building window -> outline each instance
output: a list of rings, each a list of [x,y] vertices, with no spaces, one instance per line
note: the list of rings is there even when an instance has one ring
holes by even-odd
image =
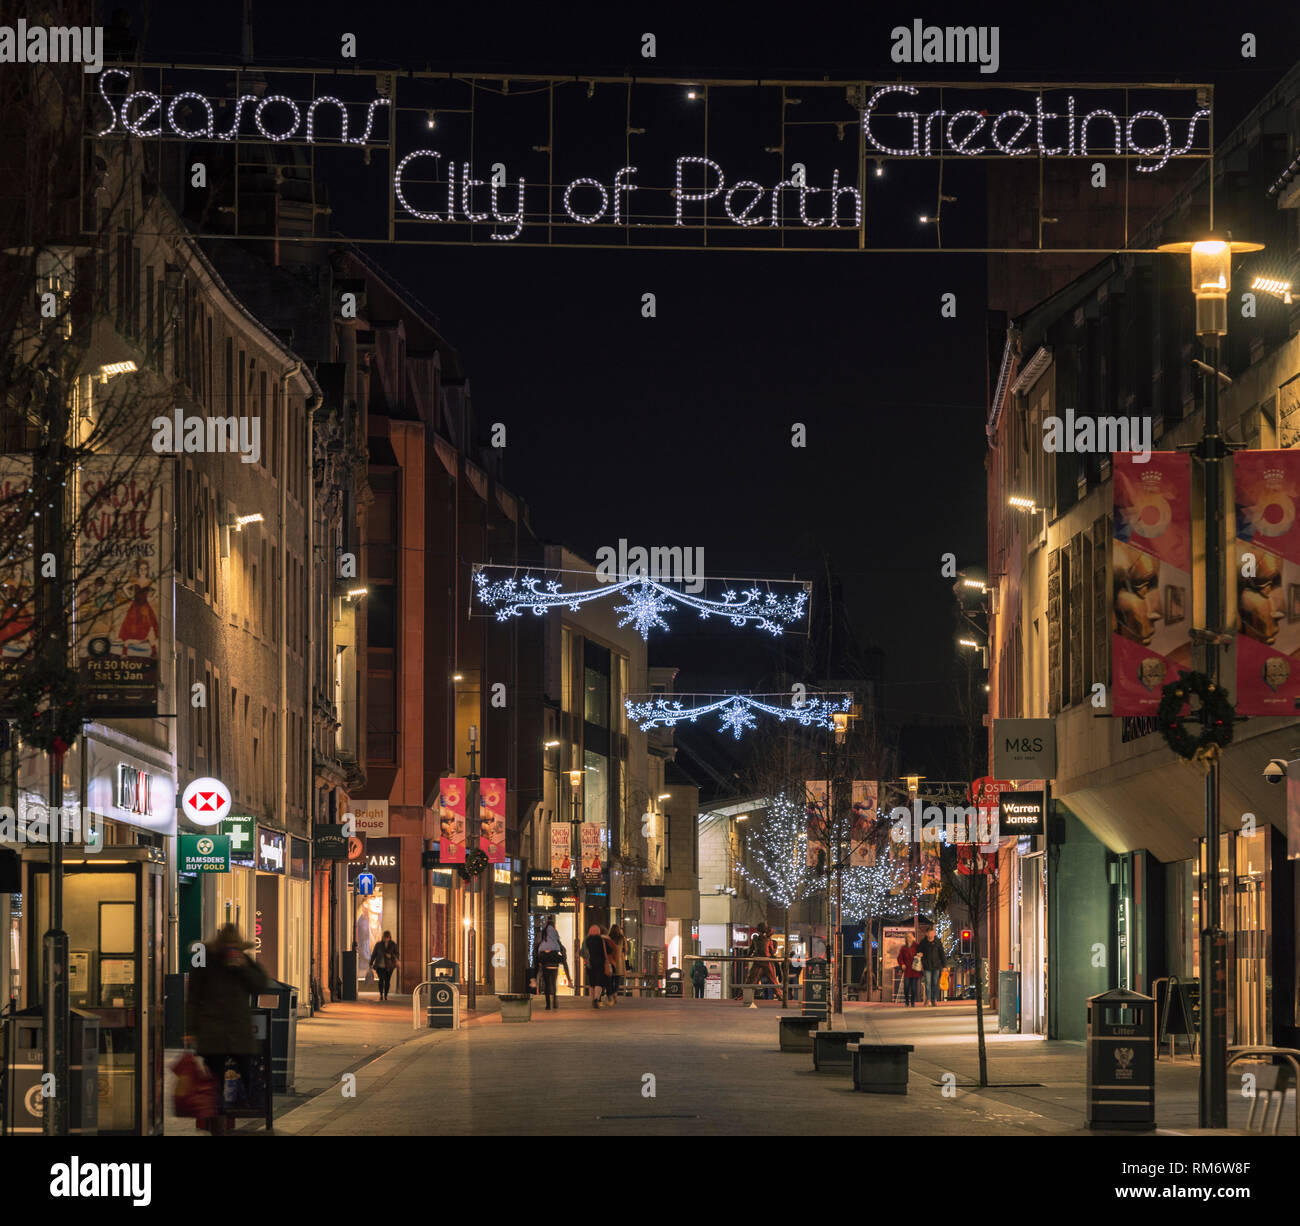
[[[609,729],[611,652],[607,649],[588,641],[584,645],[584,664],[583,677],[584,699],[584,721],[603,729]]]

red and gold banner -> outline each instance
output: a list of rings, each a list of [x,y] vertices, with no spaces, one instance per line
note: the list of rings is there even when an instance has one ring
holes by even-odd
[[[1235,566],[1239,621],[1235,706],[1239,715],[1294,716],[1300,692],[1300,528],[1295,507],[1300,497],[1300,450],[1237,451],[1233,458],[1237,532]]]
[[[502,778],[481,778],[480,783],[480,830],[479,849],[488,855],[489,863],[501,863],[506,860],[505,847],[505,828],[506,780]]]
[[[1179,670],[1193,667],[1189,634],[1192,616],[1190,458],[1186,453],[1152,452],[1144,464],[1136,453],[1114,453],[1114,503],[1111,709],[1116,716],[1147,716],[1156,714],[1164,685],[1176,679]]]
[[[440,822],[440,848],[439,859],[442,864],[464,864],[466,859],[466,779],[458,777],[445,777],[440,780],[439,812]]]
[[[855,780],[852,785],[852,800],[850,830],[850,865],[864,867],[875,863],[875,843],[870,834],[876,818],[878,803],[878,782]]]

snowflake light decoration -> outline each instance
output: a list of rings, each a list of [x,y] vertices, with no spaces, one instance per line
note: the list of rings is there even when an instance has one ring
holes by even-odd
[[[833,728],[833,713],[849,711],[853,695],[845,693],[806,698],[798,705],[780,705],[760,700],[764,698],[789,698],[789,695],[685,695],[681,697],[712,699],[692,706],[658,695],[642,698],[633,695],[624,702],[628,717],[644,731],[658,726],[672,727],[681,722],[694,722],[701,717],[713,713],[721,714],[720,732],[730,730],[737,741],[743,730],[758,726],[753,712],[761,712],[785,722],[793,721],[805,726]]]
[[[576,611],[585,603],[624,593],[627,602],[615,610],[624,615],[618,626],[634,624],[644,640],[653,628],[670,629],[663,615],[678,606],[694,609],[703,621],[714,615],[727,618],[737,628],[751,624],[774,635],[781,635],[786,627],[801,621],[807,609],[808,591],[804,584],[794,594],[782,595],[753,586],[739,592],[732,587],[722,592],[720,600],[713,600],[643,577],[633,577],[600,585],[594,589],[565,591],[558,580],[516,574],[512,569],[501,578],[492,578],[489,572],[509,569],[483,566],[473,572],[478,601],[494,611],[497,620],[503,622],[529,611],[539,616],[556,607]]]

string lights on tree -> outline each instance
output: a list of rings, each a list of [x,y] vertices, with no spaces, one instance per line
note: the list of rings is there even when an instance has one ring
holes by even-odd
[[[474,574],[477,598],[503,622],[528,612],[540,616],[552,609],[563,608],[576,612],[584,604],[622,594],[627,602],[614,610],[621,615],[619,627],[634,624],[644,640],[652,629],[670,629],[663,615],[678,606],[694,609],[703,621],[713,616],[724,617],[739,628],[751,624],[774,635],[781,635],[787,627],[803,619],[809,594],[804,584],[793,595],[782,595],[753,586],[740,592],[730,588],[721,593],[721,600],[713,600],[643,577],[631,577],[584,590],[563,590],[559,580],[517,575],[512,571],[494,580],[488,571],[508,568],[479,567]]]
[[[633,695],[624,702],[628,716],[643,732],[658,726],[672,727],[681,722],[693,723],[704,716],[718,712],[722,720],[719,731],[730,730],[737,741],[743,731],[757,726],[754,711],[774,717],[782,722],[796,722],[805,727],[834,728],[833,716],[837,712],[847,712],[851,707],[852,695],[845,693],[805,698],[801,701],[785,694],[684,695],[672,700],[661,695],[643,699]],[[686,706],[680,698],[705,699],[710,700]],[[787,698],[786,704],[762,701],[771,698]]]
[[[823,882],[816,869],[807,864],[807,828],[803,806],[782,793],[771,799],[762,821],[754,824],[746,841],[747,863],[736,864],[736,872],[768,899],[787,911],[822,888]]]

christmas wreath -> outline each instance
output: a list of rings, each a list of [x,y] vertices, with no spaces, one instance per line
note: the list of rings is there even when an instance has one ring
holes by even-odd
[[[458,871],[463,880],[468,881],[483,871],[488,865],[489,861],[487,855],[480,849],[467,851],[464,866],[458,866]]]
[[[1173,751],[1184,759],[1204,761],[1217,757],[1221,749],[1233,740],[1235,713],[1226,691],[1214,683],[1205,673],[1180,671],[1178,680],[1164,686],[1157,716],[1163,736]],[[1188,730],[1185,721],[1193,716],[1192,711],[1184,712],[1193,696],[1199,699],[1200,709],[1195,714],[1201,725],[1199,736]]]
[[[43,662],[35,665],[19,680],[12,691],[16,710],[15,726],[19,736],[25,744],[43,751],[63,755],[79,736],[84,718],[83,699],[77,671],[62,665]]]

